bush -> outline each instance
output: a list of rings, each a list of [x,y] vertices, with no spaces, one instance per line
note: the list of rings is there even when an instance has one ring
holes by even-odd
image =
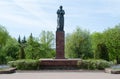
[[[105,68],[109,67],[114,64],[112,63],[114,62],[109,62],[105,60],[98,60],[88,59],[90,60],[86,60],[78,61],[78,67],[81,69],[96,70],[95,69],[101,70]]]
[[[15,60],[17,61],[12,61],[8,62],[8,65],[12,66],[10,67],[15,67],[20,70],[35,70],[39,69],[39,63],[41,63],[37,60]]]

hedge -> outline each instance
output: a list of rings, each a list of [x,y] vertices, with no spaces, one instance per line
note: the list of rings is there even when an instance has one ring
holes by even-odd
[[[77,65],[79,69],[83,69],[92,70],[98,69],[96,70],[103,70],[103,69],[111,66],[115,63],[111,62],[109,62],[105,60],[100,60],[88,59],[90,60],[86,60],[78,61],[78,64]]]
[[[26,59],[28,60],[20,60],[12,61],[8,62],[8,65],[12,66],[10,67],[15,67],[19,70],[38,70],[39,69],[39,65],[40,61],[38,60]]]
[[[80,61],[82,60],[78,61],[77,66],[79,69],[96,70],[94,69],[101,70],[108,67],[112,66],[114,63],[113,62],[109,62],[105,60],[98,60],[90,59],[88,60],[84,60]],[[40,61],[39,60],[35,60],[29,59],[30,60],[26,59],[28,60],[21,60],[11,61],[7,63],[12,67],[15,67],[19,70],[37,70],[41,68],[39,68],[40,66]]]

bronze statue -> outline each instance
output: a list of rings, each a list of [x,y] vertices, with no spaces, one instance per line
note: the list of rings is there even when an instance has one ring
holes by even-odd
[[[64,27],[64,15],[65,13],[63,9],[62,10],[62,6],[59,7],[61,8],[57,10],[57,31],[63,31]]]

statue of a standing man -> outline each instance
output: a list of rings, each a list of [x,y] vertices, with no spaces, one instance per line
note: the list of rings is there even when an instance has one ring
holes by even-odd
[[[59,7],[61,8],[57,10],[57,31],[63,31],[64,27],[64,15],[65,13],[63,9],[62,10],[62,6]]]

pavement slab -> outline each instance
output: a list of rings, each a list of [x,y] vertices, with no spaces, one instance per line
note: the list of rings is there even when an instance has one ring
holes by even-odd
[[[0,79],[120,79],[120,75],[118,74],[112,74],[106,73],[103,71],[81,71],[71,70],[73,71],[65,70],[67,71],[63,70],[56,70],[52,71],[48,70],[44,70],[42,71],[17,71],[16,73],[10,74],[0,74]]]

